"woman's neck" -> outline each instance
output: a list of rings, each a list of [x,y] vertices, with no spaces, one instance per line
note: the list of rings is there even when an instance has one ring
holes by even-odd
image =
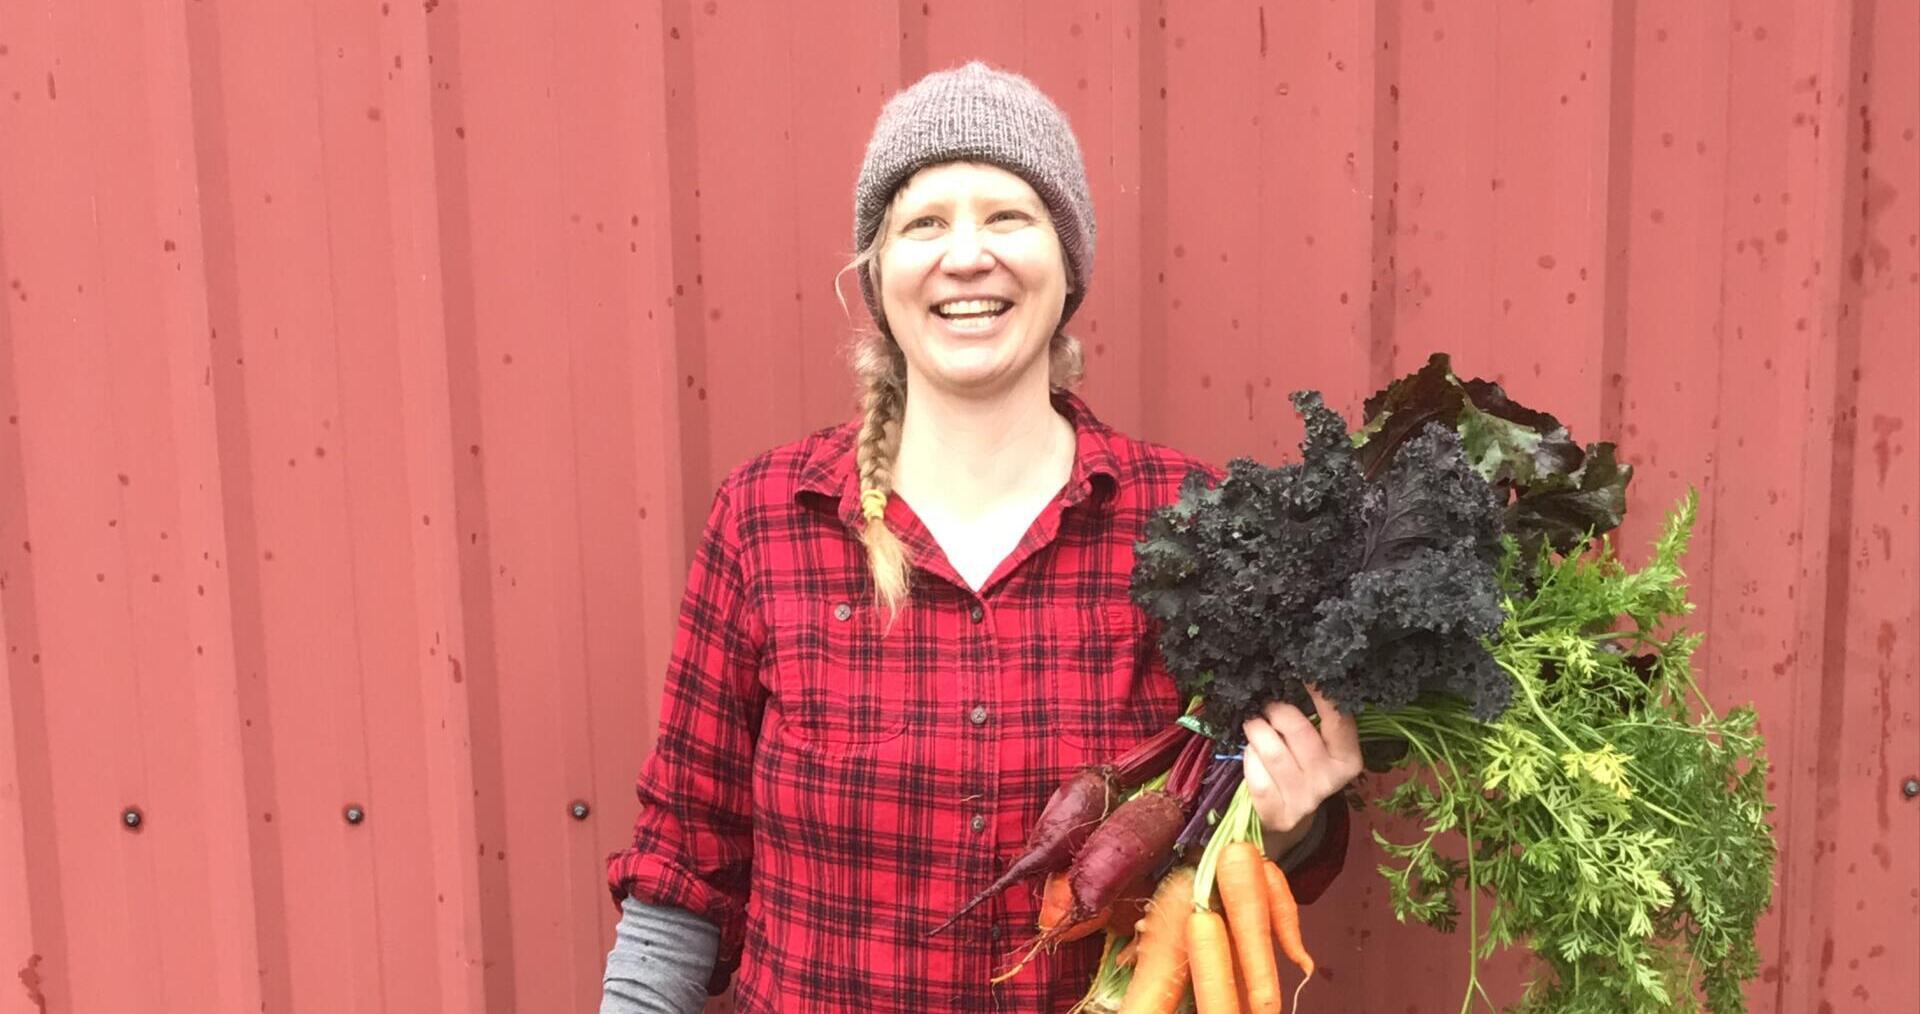
[[[958,397],[928,385],[910,386],[894,473],[895,489],[918,509],[933,508],[960,521],[987,515],[1008,502],[1056,493],[1069,476],[1075,448],[1073,425],[1054,410],[1044,374],[1037,379],[989,398]]]

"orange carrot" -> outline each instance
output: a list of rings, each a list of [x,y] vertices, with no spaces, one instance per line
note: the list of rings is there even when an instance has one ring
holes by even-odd
[[[1227,925],[1220,913],[1196,908],[1188,920],[1188,947],[1196,1014],[1240,1014],[1235,975],[1233,946],[1229,939]]]
[[[1042,895],[1042,902],[1037,919],[1037,926],[1042,929],[1049,929],[1056,925],[1064,918],[1072,903],[1070,885],[1063,871],[1049,874],[1045,879]]]
[[[1270,909],[1270,918],[1275,938],[1283,954],[1303,971],[1304,977],[1295,991],[1292,1006],[1297,1012],[1300,992],[1316,971],[1314,960],[1305,948],[1300,928],[1299,909],[1283,871],[1270,860],[1263,863]]]
[[[1283,872],[1272,861],[1265,861],[1264,871],[1267,882],[1271,921],[1275,937],[1283,953],[1309,977],[1314,974],[1315,966],[1313,959],[1304,946],[1300,926],[1299,909]]]
[[[1134,940],[1137,946],[1134,974],[1121,1007],[1121,1014],[1170,1014],[1177,1009],[1186,994],[1189,977],[1186,934],[1192,906],[1193,868],[1180,866],[1163,877],[1143,916],[1136,924]]]
[[[1283,1002],[1274,952],[1267,882],[1263,868],[1270,864],[1251,841],[1237,841],[1226,845],[1220,854],[1216,871],[1217,889],[1234,944],[1245,986],[1249,1014],[1281,1014]]]
[[[1037,926],[1042,931],[1054,930],[1072,911],[1073,899],[1069,878],[1065,870],[1048,875],[1043,892],[1042,906],[1038,915]],[[1101,912],[1078,923],[1061,929],[1054,942],[1062,943],[1080,939],[1106,927],[1109,913]]]
[[[1110,905],[1106,928],[1118,935],[1133,934],[1135,926],[1145,914],[1150,900],[1157,889],[1157,884],[1143,875],[1121,893]]]

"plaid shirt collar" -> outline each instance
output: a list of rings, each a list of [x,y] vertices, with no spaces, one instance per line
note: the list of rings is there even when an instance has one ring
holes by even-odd
[[[1111,494],[1117,488],[1120,474],[1113,443],[1118,438],[1113,430],[1098,420],[1080,396],[1058,389],[1053,394],[1053,406],[1075,426],[1077,446],[1072,469],[1060,500],[1062,507],[1072,507],[1090,499],[1096,507],[1111,500]],[[834,429],[827,438],[818,442],[798,473],[794,496],[815,495],[835,500],[839,516],[849,529],[857,530],[862,524],[855,446],[861,423],[857,418]]]

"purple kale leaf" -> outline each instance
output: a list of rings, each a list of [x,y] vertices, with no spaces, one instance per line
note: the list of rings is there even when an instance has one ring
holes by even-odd
[[[1467,460],[1496,491],[1506,512],[1505,529],[1519,542],[1524,558],[1532,559],[1546,546],[1563,553],[1577,551],[1591,538],[1616,529],[1624,519],[1631,467],[1616,461],[1613,444],[1601,443],[1581,447],[1556,417],[1514,402],[1496,382],[1455,377],[1446,354],[1435,354],[1421,370],[1395,381],[1365,401],[1360,461],[1370,479],[1380,474],[1407,442],[1435,423],[1458,429]]]

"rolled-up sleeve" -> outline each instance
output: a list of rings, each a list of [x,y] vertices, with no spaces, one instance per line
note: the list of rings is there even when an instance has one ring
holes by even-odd
[[[608,857],[608,882],[616,906],[629,897],[648,904],[677,907],[705,919],[720,929],[719,951],[708,991],[719,994],[739,964],[752,860],[752,759],[766,695],[757,675],[765,633],[758,610],[752,607],[744,574],[738,516],[729,494],[730,482],[717,493],[691,566],[666,676],[658,739],[636,782],[639,807],[631,846]]]

